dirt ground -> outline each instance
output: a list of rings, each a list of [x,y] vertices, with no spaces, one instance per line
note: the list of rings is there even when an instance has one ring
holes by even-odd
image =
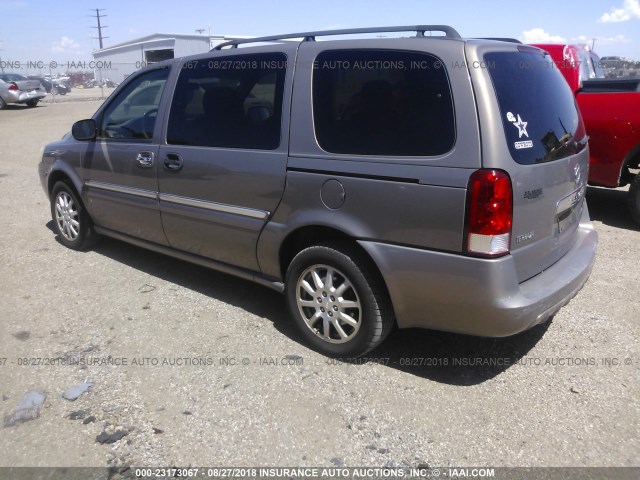
[[[0,429],[0,466],[324,466],[640,466],[640,294],[640,231],[626,211],[624,191],[589,188],[587,200],[600,241],[596,265],[588,285],[551,321],[518,336],[504,339],[484,339],[420,330],[397,331],[362,364],[342,364],[306,349],[289,323],[282,296],[262,287],[109,239],[82,254],[62,247],[53,234],[48,201],[39,183],[37,167],[44,145],[63,136],[74,120],[90,117],[101,101],[73,101],[75,90],[64,101],[44,103],[33,109],[14,107],[0,113],[0,209],[6,213],[0,231],[0,414],[9,417],[28,390],[47,394],[39,419]],[[93,385],[74,402],[61,397],[67,388],[87,382]]]

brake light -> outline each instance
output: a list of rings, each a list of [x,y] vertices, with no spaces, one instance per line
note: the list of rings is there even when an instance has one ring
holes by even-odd
[[[19,88],[16,83],[13,83],[9,85],[8,90],[12,91],[16,91],[20,89]]]
[[[509,253],[513,205],[511,180],[505,171],[484,169],[474,172],[471,176],[468,183],[467,198],[468,221],[467,226],[467,251],[472,254],[484,256],[501,256]]]

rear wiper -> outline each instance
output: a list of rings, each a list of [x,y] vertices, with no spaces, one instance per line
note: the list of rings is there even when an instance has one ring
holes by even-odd
[[[553,146],[549,153],[550,156],[557,158],[567,153],[567,149],[573,149],[574,153],[577,148],[577,142],[573,141],[573,135],[566,133],[557,141],[556,146]]]

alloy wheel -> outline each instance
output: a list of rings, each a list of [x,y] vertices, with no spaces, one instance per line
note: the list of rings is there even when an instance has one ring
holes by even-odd
[[[56,196],[55,207],[55,215],[58,229],[65,238],[70,241],[75,241],[78,237],[80,230],[79,213],[76,204],[70,194],[66,191],[62,191]]]
[[[296,287],[296,298],[298,309],[308,328],[324,341],[335,344],[345,343],[353,339],[360,329],[362,317],[362,306],[357,292],[353,284],[346,275],[335,268],[327,265],[318,264],[305,269],[298,279]]]

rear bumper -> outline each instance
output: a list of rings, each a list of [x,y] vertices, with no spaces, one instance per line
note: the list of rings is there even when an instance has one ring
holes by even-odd
[[[8,91],[5,99],[6,103],[15,103],[13,104],[25,103],[28,101],[37,99],[39,100],[46,97],[46,92],[42,89],[32,91]]]
[[[569,252],[547,270],[519,285],[513,257],[507,256],[497,259],[481,259],[372,242],[359,242],[377,264],[386,282],[400,328],[419,327],[489,337],[501,337],[516,334],[545,321],[576,295],[589,278],[595,259],[598,237],[586,213],[579,227],[574,245]]]

